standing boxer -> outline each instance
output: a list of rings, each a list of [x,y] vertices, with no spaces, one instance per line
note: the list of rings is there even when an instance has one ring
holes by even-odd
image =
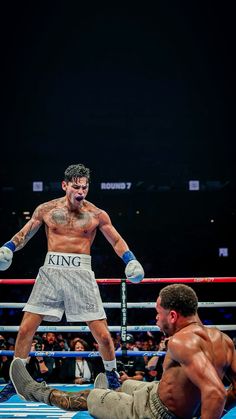
[[[19,232],[0,248],[0,270],[6,270],[12,263],[13,252],[22,249],[44,223],[47,238],[48,250],[44,264],[40,269],[28,301],[23,310],[25,312],[18,333],[15,349],[15,357],[20,357],[25,364],[31,347],[32,339],[42,320],[51,321],[60,321],[64,312],[68,321],[73,322],[83,321],[87,323],[93,336],[98,343],[107,377],[109,388],[115,389],[120,386],[118,375],[116,371],[116,362],[113,342],[110,335],[99,291],[91,266],[91,258],[90,253],[97,229],[101,231],[119,257],[121,257],[126,265],[125,272],[127,278],[136,283],[141,281],[144,276],[143,268],[129,249],[127,244],[112,224],[108,214],[85,199],[89,191],[90,170],[81,163],[67,167],[61,189],[65,190],[65,196],[39,205],[35,210],[31,218]],[[0,392],[0,402],[8,400],[15,392],[11,382]]]

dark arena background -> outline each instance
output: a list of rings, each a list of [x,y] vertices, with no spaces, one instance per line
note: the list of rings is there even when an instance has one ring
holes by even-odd
[[[26,2],[4,3],[1,7],[1,69],[0,228],[1,243],[8,241],[25,224],[39,204],[64,195],[61,185],[65,168],[71,164],[82,163],[91,169],[91,181],[88,200],[108,212],[114,225],[124,238],[144,268],[146,278],[201,278],[236,277],[236,221],[235,106],[235,86],[234,43],[235,33],[234,12],[230,5],[216,2],[190,2],[160,1],[132,5],[71,2]],[[0,279],[24,279],[35,278],[48,250],[43,226],[23,249],[15,253],[13,262],[9,270],[0,272]],[[97,278],[123,278],[125,266],[99,231],[92,246],[92,265]],[[191,284],[198,294],[199,301],[233,301],[235,294],[235,283],[196,283]],[[236,324],[235,307],[199,309],[206,324]],[[154,301],[162,284],[128,285],[128,301]],[[1,289],[1,302],[26,302],[33,285],[13,286],[2,284]],[[155,310],[144,309],[139,312],[129,310],[128,324],[155,324]],[[2,325],[19,325],[22,317],[21,309],[0,308]],[[103,301],[119,301],[119,287],[100,286]],[[111,326],[119,323],[120,309],[107,309],[108,321]],[[231,331],[229,336],[236,337],[236,331]]]
[[[146,276],[222,276],[235,274],[235,131],[233,114],[234,96],[234,79],[232,46],[234,31],[230,9],[206,2],[203,6],[186,3],[179,6],[173,2],[156,2],[152,5],[133,8],[128,6],[92,7],[67,5],[64,1],[37,4],[29,2],[15,4],[14,12],[6,3],[2,8],[1,43],[1,125],[0,182],[1,193],[0,213],[1,241],[7,241],[26,221],[27,217],[39,203],[64,195],[60,185],[66,166],[80,161],[92,169],[92,178],[88,199],[107,211],[118,230],[122,233],[145,267]],[[4,277],[32,277],[36,274],[45,252],[45,244],[39,233],[24,249]],[[115,277],[123,274],[123,266],[99,233],[93,248],[97,277]],[[33,182],[43,182],[42,191],[33,191]]]

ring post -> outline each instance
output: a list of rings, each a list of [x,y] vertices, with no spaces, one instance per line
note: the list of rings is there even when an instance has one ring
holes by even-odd
[[[121,299],[121,335],[122,351],[123,355],[126,355],[127,353],[126,345],[127,337],[127,288],[126,279],[121,279],[120,295]]]

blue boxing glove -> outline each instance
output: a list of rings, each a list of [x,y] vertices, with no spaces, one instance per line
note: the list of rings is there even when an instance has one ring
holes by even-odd
[[[144,271],[142,266],[136,259],[134,255],[131,251],[127,250],[122,256],[123,261],[126,263],[125,274],[127,279],[131,281],[133,283],[137,283],[141,282],[144,277]]]
[[[11,241],[6,243],[0,248],[0,271],[4,271],[8,269],[10,266],[12,262],[13,258],[13,252],[15,249],[15,244]]]

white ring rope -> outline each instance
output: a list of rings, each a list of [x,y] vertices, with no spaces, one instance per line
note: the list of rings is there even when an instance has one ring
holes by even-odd
[[[199,302],[198,305],[199,308],[212,307],[236,307],[236,302]],[[127,303],[127,308],[155,308],[156,303],[154,302],[130,302],[132,303]],[[26,303],[19,303],[7,302],[5,303],[0,303],[0,308],[22,308],[24,307]],[[106,302],[108,303],[103,303],[103,307],[106,308],[120,308],[122,303],[118,302]]]
[[[39,332],[90,332],[89,326],[56,326],[39,326],[37,330]],[[135,325],[133,326],[127,326],[127,332],[149,332],[147,331],[159,332],[160,330],[158,326],[143,326]],[[206,323],[205,327],[215,327],[221,330],[236,330],[236,324],[228,325],[207,325]],[[20,326],[0,326],[0,332],[18,332]],[[120,332],[120,326],[109,326],[109,330],[112,332]]]

